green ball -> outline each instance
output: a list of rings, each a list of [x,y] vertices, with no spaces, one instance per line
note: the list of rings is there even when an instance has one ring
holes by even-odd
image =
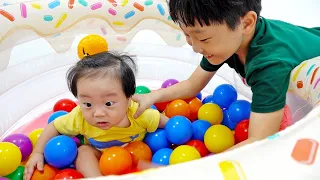
[[[83,145],[85,144],[84,140],[84,136],[82,135],[78,135],[76,136],[80,141],[82,146]]]
[[[15,171],[5,177],[11,180],[23,180],[23,176],[25,168],[23,166],[19,166]]]
[[[146,94],[151,92],[151,91],[148,87],[144,86],[140,85],[142,86],[137,86],[135,92],[135,94]]]

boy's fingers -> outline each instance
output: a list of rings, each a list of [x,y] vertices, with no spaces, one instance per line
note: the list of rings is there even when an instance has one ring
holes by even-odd
[[[43,165],[44,167],[43,162],[38,162],[37,164],[37,168],[39,171],[43,171]]]

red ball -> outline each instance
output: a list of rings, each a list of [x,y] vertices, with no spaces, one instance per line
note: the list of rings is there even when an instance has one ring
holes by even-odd
[[[205,145],[202,141],[198,140],[192,140],[188,142],[185,144],[193,147],[200,153],[201,157],[204,157],[208,155],[209,153],[209,152]]]
[[[249,120],[244,120],[242,121],[236,126],[235,131],[235,139],[236,143],[239,143],[247,139],[248,139],[248,132],[249,124]]]
[[[68,112],[70,112],[78,105],[75,102],[69,99],[62,99],[58,101],[57,101],[54,106],[53,108],[53,112],[60,111],[60,110]]]
[[[54,180],[62,180],[75,179],[79,179],[84,178],[82,174],[74,169],[73,169],[67,168],[69,169],[65,169],[58,172],[54,178]]]

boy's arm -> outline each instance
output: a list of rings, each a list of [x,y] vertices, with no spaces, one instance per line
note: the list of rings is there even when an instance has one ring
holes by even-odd
[[[160,114],[160,119],[159,128],[164,128],[169,119],[168,117],[161,113]]]
[[[136,118],[140,116],[143,112],[153,104],[157,102],[165,102],[170,101],[176,99],[186,99],[191,97],[195,97],[208,83],[214,75],[216,73],[203,70],[200,64],[188,79],[180,82],[172,86],[155,91],[151,92],[152,93],[144,94],[134,95],[132,99],[138,103],[139,103],[139,107],[134,117]]]
[[[43,154],[43,153],[45,146],[50,139],[54,137],[59,135],[59,134],[54,125],[52,121],[51,123],[48,124],[44,129],[39,138],[35,147],[34,152]]]
[[[256,141],[261,140],[279,131],[280,126],[283,114],[284,114],[284,109],[282,109],[277,111],[269,113],[259,113],[251,112],[249,127],[248,132],[249,132],[248,137],[248,139],[236,145],[229,149],[227,150],[231,150]]]

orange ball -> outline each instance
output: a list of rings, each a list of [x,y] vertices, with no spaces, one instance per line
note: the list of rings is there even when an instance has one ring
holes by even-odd
[[[139,141],[129,143],[127,146],[123,147],[129,152],[130,152],[132,159],[132,166],[135,167],[136,167],[139,161],[139,160],[143,160],[149,162],[151,162],[152,158],[152,152],[148,145],[144,143]]]
[[[99,164],[100,171],[101,171],[103,175],[120,175],[130,171],[132,167],[132,159],[130,154],[127,150],[122,147],[118,146],[114,146],[110,148],[109,148],[105,151],[103,153],[100,159]]]
[[[193,121],[198,119],[198,112],[200,108],[203,104],[202,103],[199,99],[195,97],[196,98],[189,99],[191,100],[185,101],[188,103],[190,110],[190,121]]]
[[[52,180],[59,171],[60,170],[56,168],[47,164],[45,164],[43,170],[44,171],[40,171],[37,169],[36,168],[31,178],[31,180]]]
[[[184,101],[184,100],[178,99],[171,102],[166,109],[166,116],[170,118],[178,115],[183,116],[187,118],[190,118],[190,108],[188,104]]]

